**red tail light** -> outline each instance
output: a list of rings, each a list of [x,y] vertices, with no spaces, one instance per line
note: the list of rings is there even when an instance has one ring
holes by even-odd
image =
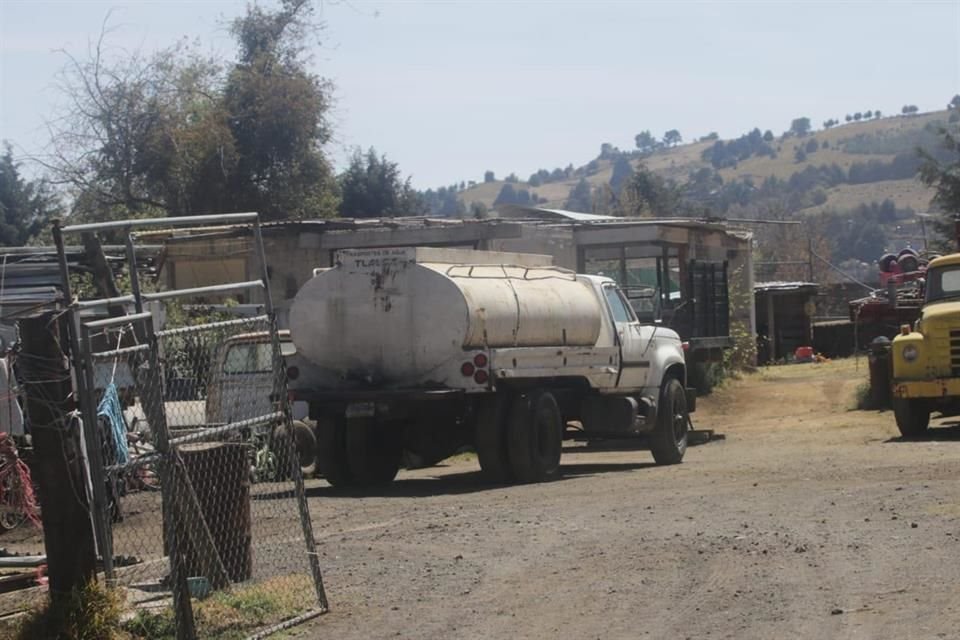
[[[488,359],[487,355],[483,353],[480,353],[475,356],[473,361],[476,367],[481,369],[486,367],[488,363]]]
[[[461,367],[461,373],[464,377],[468,377],[473,376],[475,371],[475,365],[471,362],[464,362]]]
[[[689,342],[685,341],[681,343],[682,350],[685,352],[689,350],[690,346]]]
[[[481,369],[475,372],[474,376],[474,381],[478,384],[486,384],[490,378],[488,374],[485,370]]]

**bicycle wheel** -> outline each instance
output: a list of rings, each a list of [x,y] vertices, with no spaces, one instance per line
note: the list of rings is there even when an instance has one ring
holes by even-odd
[[[3,477],[0,481],[0,532],[6,532],[17,528],[28,518],[24,508],[25,500],[23,494],[20,478],[15,469],[4,472],[5,464],[0,467],[0,473]]]

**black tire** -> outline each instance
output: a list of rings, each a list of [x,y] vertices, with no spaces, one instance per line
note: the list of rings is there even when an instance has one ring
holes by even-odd
[[[508,456],[513,477],[517,482],[526,483],[540,482],[551,479],[559,473],[564,425],[562,414],[554,396],[549,391],[537,391],[530,393],[516,396],[510,404],[507,426],[507,444]]]
[[[507,398],[497,394],[481,403],[477,409],[475,432],[475,447],[483,476],[489,482],[502,484],[509,483],[513,479],[511,470],[506,437],[506,411],[509,405]]]
[[[930,411],[925,402],[921,400],[898,398],[894,398],[893,405],[895,419],[898,428],[904,438],[913,438],[921,436],[928,430],[930,418]]]
[[[302,475],[305,479],[313,477],[316,471],[316,458],[317,440],[313,429],[303,421],[295,420],[293,426],[294,441],[298,457]]]
[[[372,418],[356,418],[347,421],[345,439],[347,459],[351,474],[356,485],[367,487],[383,485],[392,482],[398,473],[402,451],[396,430],[392,429],[390,423]]]
[[[341,419],[334,419],[321,417],[316,422],[315,433],[317,442],[316,455],[316,471],[326,479],[329,484],[335,487],[346,487],[353,484],[353,477],[350,471],[347,459],[345,439],[345,421]]]
[[[295,455],[300,466],[302,477],[307,478],[313,477],[316,471],[317,439],[312,428],[302,421],[295,419],[292,423],[293,441],[293,451],[287,434],[287,426],[283,424],[277,426],[274,431],[272,448],[279,462],[278,474],[282,480],[289,478],[292,471],[290,460],[291,455]]]
[[[657,416],[657,422],[650,438],[651,451],[655,461],[659,465],[667,465],[681,463],[687,448],[689,419],[686,402],[686,396],[684,388],[680,381],[673,377],[665,379],[661,387]]]
[[[905,254],[898,258],[898,263],[904,273],[910,273],[918,270],[919,266],[919,260],[915,255]]]
[[[892,268],[893,264],[897,262],[897,256],[893,254],[886,254],[878,260],[878,264],[880,271],[885,272],[889,272]]]

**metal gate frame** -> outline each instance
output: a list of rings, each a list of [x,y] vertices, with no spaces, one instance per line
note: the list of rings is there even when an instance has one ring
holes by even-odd
[[[94,372],[94,360],[100,357],[143,351],[148,379],[140,383],[161,385],[158,332],[154,331],[152,314],[144,309],[145,302],[209,294],[219,294],[262,288],[275,365],[283,367],[276,318],[271,296],[260,221],[258,213],[229,214],[124,220],[63,226],[56,219],[52,232],[58,254],[64,299],[69,301],[67,313],[74,386],[85,428],[83,434],[87,454],[86,465],[93,501],[92,525],[107,584],[114,587],[116,580],[113,558],[112,524],[108,509],[105,467],[97,430]],[[136,228],[214,227],[251,224],[261,279],[150,293],[142,293],[136,261]],[[292,421],[286,389],[275,388],[275,397],[280,403],[278,412],[222,426],[195,435],[172,439],[168,430],[166,411],[162,397],[148,393],[143,396],[147,417],[157,437],[156,447],[163,490],[164,529],[169,541],[169,560],[178,640],[191,640],[196,637],[191,601],[178,547],[182,541],[175,531],[170,493],[173,487],[186,488],[186,510],[205,523],[175,446],[281,419],[291,431]],[[131,293],[115,297],[80,301],[73,297],[69,267],[63,238],[65,234],[95,233],[104,231],[125,232],[126,263],[130,275]],[[262,637],[325,613],[328,608],[300,465],[293,464],[294,489],[317,602],[317,608],[257,633],[254,637]],[[95,353],[92,348],[91,332],[129,324],[145,328],[146,344]],[[223,583],[227,578],[204,523],[197,539],[191,542],[214,552],[207,557],[217,560],[207,567],[213,583]],[[135,312],[100,320],[82,322],[80,310],[133,304]]]

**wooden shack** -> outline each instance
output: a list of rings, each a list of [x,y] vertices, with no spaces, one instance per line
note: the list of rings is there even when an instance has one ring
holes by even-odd
[[[756,317],[758,364],[792,360],[797,347],[813,346],[813,321],[816,309],[815,300],[818,288],[818,284],[806,282],[767,282],[754,284]]]

